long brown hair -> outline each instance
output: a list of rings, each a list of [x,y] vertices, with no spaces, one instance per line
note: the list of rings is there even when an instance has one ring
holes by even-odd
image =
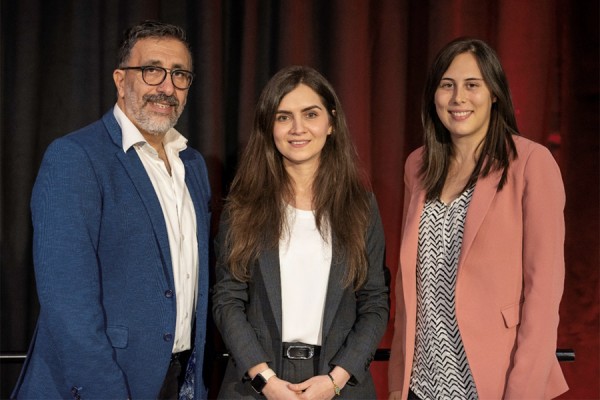
[[[492,105],[490,123],[474,170],[464,189],[474,185],[479,176],[487,176],[491,171],[502,170],[502,176],[497,186],[500,191],[506,182],[508,167],[512,159],[517,158],[517,151],[511,135],[519,135],[507,79],[495,51],[482,40],[468,38],[458,38],[448,44],[438,53],[429,73],[423,95],[421,115],[424,131],[425,149],[420,172],[427,199],[439,198],[446,179],[453,149],[449,131],[444,127],[437,114],[435,104],[435,94],[443,75],[457,55],[469,52],[475,57],[485,82],[496,101]]]
[[[261,93],[255,111],[253,128],[247,145],[243,152],[227,198],[223,214],[229,227],[226,239],[225,261],[234,277],[242,281],[250,280],[252,267],[262,252],[268,249],[277,249],[283,229],[287,229],[284,211],[286,202],[294,197],[290,178],[283,165],[283,158],[276,148],[273,136],[273,129],[276,112],[283,97],[301,84],[308,86],[318,94],[327,110],[333,131],[327,137],[313,183],[313,202],[316,224],[322,236],[326,238],[326,229],[330,229],[335,245],[333,249],[334,258],[345,260],[348,266],[344,285],[358,287],[365,281],[368,267],[365,238],[369,222],[369,195],[358,169],[356,151],[349,134],[343,110],[334,89],[326,79],[314,69],[303,66],[291,66],[281,70],[271,78]]]

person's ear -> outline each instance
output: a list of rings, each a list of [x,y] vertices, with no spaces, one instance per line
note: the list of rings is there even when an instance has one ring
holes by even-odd
[[[118,94],[118,98],[123,98],[125,95],[125,75],[126,71],[124,70],[119,69],[115,69],[113,73],[113,78],[117,91]]]
[[[328,131],[328,135],[332,134],[334,132],[333,127],[334,126],[330,123]],[[334,109],[331,110],[331,114],[335,119],[336,115],[336,110]]]

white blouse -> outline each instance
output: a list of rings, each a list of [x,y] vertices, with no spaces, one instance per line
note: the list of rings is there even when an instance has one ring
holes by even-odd
[[[315,345],[321,345],[324,308],[332,256],[331,235],[329,230],[325,241],[317,228],[313,211],[308,211],[296,209],[288,205],[286,209],[286,215],[289,231],[284,231],[279,243],[279,251],[282,303],[282,342],[300,342]]]

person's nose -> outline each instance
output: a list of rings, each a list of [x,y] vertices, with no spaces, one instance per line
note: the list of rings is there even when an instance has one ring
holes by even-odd
[[[158,91],[167,95],[171,95],[175,93],[176,88],[173,84],[171,75],[167,73],[166,77],[165,78],[161,84],[156,87]]]
[[[304,124],[301,117],[294,117],[293,120],[291,129],[290,133],[295,134],[299,134],[303,133],[305,129]]]
[[[456,86],[456,87],[453,94],[453,102],[457,104],[460,104],[465,103],[466,99],[466,93],[465,89],[459,86]]]

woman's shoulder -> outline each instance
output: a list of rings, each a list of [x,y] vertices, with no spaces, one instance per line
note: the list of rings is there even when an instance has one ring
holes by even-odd
[[[424,146],[421,146],[410,153],[406,160],[406,165],[409,165],[416,164],[420,163],[423,156],[425,150]]]
[[[517,158],[511,161],[510,169],[510,173],[515,179],[529,182],[529,185],[543,185],[545,194],[554,193],[558,196],[564,192],[564,187],[562,181],[562,176],[559,165],[548,148],[536,142],[521,136],[513,136],[517,152]]]
[[[417,175],[419,170],[421,166],[424,153],[424,145],[415,150],[410,153],[405,161],[404,170],[405,177],[410,176],[408,177]]]
[[[515,161],[518,164],[531,165],[532,163],[536,165],[539,164],[557,164],[549,149],[545,146],[539,143],[525,137],[516,135],[513,135],[513,139],[517,152],[517,157]]]

